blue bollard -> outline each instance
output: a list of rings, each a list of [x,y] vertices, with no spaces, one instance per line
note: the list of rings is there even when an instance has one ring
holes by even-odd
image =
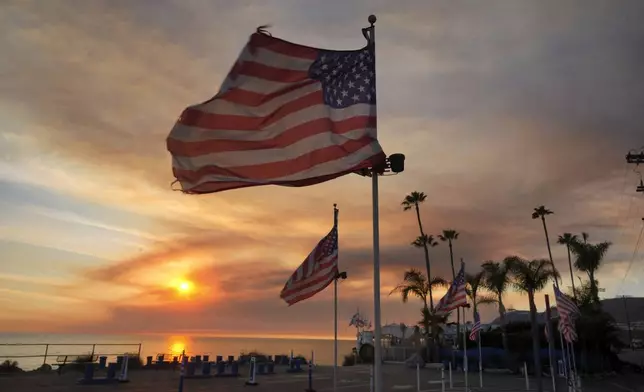
[[[189,376],[194,376],[195,374],[196,367],[196,363],[194,362],[188,362],[186,368],[186,375]]]
[[[273,359],[272,355],[268,355],[267,359],[270,363],[271,361],[272,363]]]
[[[259,363],[255,366],[257,366],[257,374],[263,375],[266,374],[265,368],[265,364],[263,363]]]
[[[109,363],[107,367],[107,379],[114,379],[116,375],[117,367],[118,369],[118,364],[116,363]]]
[[[301,367],[301,361],[298,357],[298,359],[295,359],[294,364],[295,362],[295,369],[296,371],[300,371],[302,370]]]
[[[105,356],[101,356],[99,359],[99,369],[105,369],[107,365],[107,357]]]
[[[124,360],[124,356],[117,356],[117,362],[116,362],[119,367],[121,366]]]
[[[217,355],[216,358],[216,362],[218,363],[223,361],[223,356],[219,355]]]
[[[239,375],[239,365],[237,361],[233,361],[231,367],[231,374],[235,376]]]
[[[211,371],[211,366],[210,362],[203,362],[202,369],[202,375],[207,376],[205,375],[210,375]]]
[[[94,368],[93,364],[89,363],[85,365],[83,380],[86,381],[92,380],[93,378],[94,372]]]
[[[274,368],[275,364],[273,363],[268,363],[267,366],[267,374],[274,374]]]
[[[146,367],[150,367],[152,366],[153,358],[152,356],[147,356],[146,359]]]
[[[203,361],[206,362],[210,362],[209,359],[209,355],[204,355],[203,357]]]
[[[312,367],[312,363],[313,362],[309,361],[308,368],[308,388],[304,391],[309,392],[316,392],[313,388]]]
[[[219,375],[223,375],[225,372],[225,368],[226,366],[225,362],[221,361],[218,361],[216,365],[216,374]]]
[[[229,355],[228,358],[227,362],[230,364],[232,364],[234,360],[234,356]]]

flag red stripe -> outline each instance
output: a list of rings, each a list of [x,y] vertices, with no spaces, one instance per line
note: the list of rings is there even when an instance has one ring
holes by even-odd
[[[370,158],[360,163],[354,169],[328,175],[292,181],[272,181],[260,184],[249,182],[233,181],[221,182],[219,181],[215,182],[211,181],[202,183],[188,189],[184,189],[185,192],[191,194],[205,194],[223,191],[263,185],[286,185],[294,187],[303,187],[318,184],[347,174],[355,171],[360,168],[367,168],[372,166],[374,162],[381,162],[384,158],[384,153],[378,155],[377,158]]]
[[[327,275],[327,282],[318,289],[314,291],[310,291],[306,292],[303,294],[290,299],[286,302],[290,305],[289,306],[301,301],[309,298],[324,290],[327,287],[333,282],[336,273],[332,274]]]
[[[227,168],[212,166],[201,167],[196,170],[186,170],[173,167],[173,171],[176,178],[186,182],[197,183],[201,177],[208,175],[216,175],[241,178],[251,178],[256,181],[269,180],[295,174],[306,170],[320,164],[340,159],[344,157],[348,156],[373,143],[374,139],[367,135],[357,140],[350,140],[342,144],[334,145],[313,151],[290,160],[267,163],[258,165],[240,166]]]
[[[273,51],[277,53],[300,58],[315,60],[317,57],[319,51],[316,49],[292,43],[273,37],[258,33],[254,33],[251,37],[248,44],[251,48],[255,47],[259,47]]]
[[[265,127],[291,114],[311,106],[323,103],[323,94],[321,90],[317,90],[295,100],[288,102],[269,115],[261,117],[241,116],[210,113],[202,111],[197,108],[189,108],[185,109],[180,118],[178,123],[189,126],[212,130],[234,130],[260,132]]]
[[[254,77],[275,82],[290,83],[300,82],[309,79],[308,72],[302,71],[279,68],[274,67],[260,63],[251,61],[244,61],[238,69],[238,74]]]
[[[298,125],[287,130],[272,139],[260,140],[221,140],[185,141],[168,138],[167,143],[167,148],[175,155],[185,157],[194,157],[207,154],[234,151],[243,151],[269,149],[286,147],[311,136],[328,132],[335,134],[343,134],[356,129],[367,128],[375,128],[376,124],[376,116],[358,116],[339,121],[333,121],[329,118],[321,118]]]
[[[268,94],[263,94],[238,88],[231,89],[217,98],[220,99],[246,106],[256,107],[266,103],[273,99],[291,92],[303,87],[309,86],[310,84],[320,83],[316,80],[309,80],[305,82],[298,83],[280,90],[276,92]]]
[[[301,281],[297,282],[293,284],[289,287],[287,283],[280,294],[282,298],[288,297],[298,293],[299,292],[305,291],[314,286],[327,279],[329,275],[335,276],[336,273],[332,272],[337,270],[334,268],[327,273],[320,275],[314,275]],[[330,267],[334,267],[337,263],[337,255],[331,261],[320,267],[322,271]]]

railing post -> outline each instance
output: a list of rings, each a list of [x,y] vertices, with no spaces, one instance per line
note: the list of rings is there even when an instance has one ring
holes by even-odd
[[[92,346],[92,350],[90,358],[90,359],[93,363],[93,356],[94,358],[96,344],[93,344]]]
[[[138,356],[140,359],[141,355],[141,348],[142,344],[140,342],[138,345]]]
[[[48,352],[48,348],[49,344],[44,345],[46,346],[43,360],[43,365],[47,364],[46,363]]]

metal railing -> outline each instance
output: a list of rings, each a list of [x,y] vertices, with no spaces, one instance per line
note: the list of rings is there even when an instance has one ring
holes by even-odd
[[[96,356],[105,356],[109,357],[132,354],[140,357],[141,353],[141,343],[0,343],[0,348],[9,347],[43,347],[44,354],[27,354],[5,355],[0,355],[0,359],[36,358],[43,358],[43,365],[46,365],[48,357],[59,357],[63,356],[72,357],[77,357],[85,355],[92,358]],[[84,347],[91,348],[91,352],[70,354],[71,353],[50,353],[50,348],[59,347]],[[97,348],[108,347],[117,347],[136,347],[136,351],[126,352],[109,352],[97,351]]]

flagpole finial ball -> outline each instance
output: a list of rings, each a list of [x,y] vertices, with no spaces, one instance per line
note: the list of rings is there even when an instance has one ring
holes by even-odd
[[[376,16],[372,14],[373,15],[369,15],[368,20],[368,21],[371,25],[375,24],[375,23],[377,20]]]

